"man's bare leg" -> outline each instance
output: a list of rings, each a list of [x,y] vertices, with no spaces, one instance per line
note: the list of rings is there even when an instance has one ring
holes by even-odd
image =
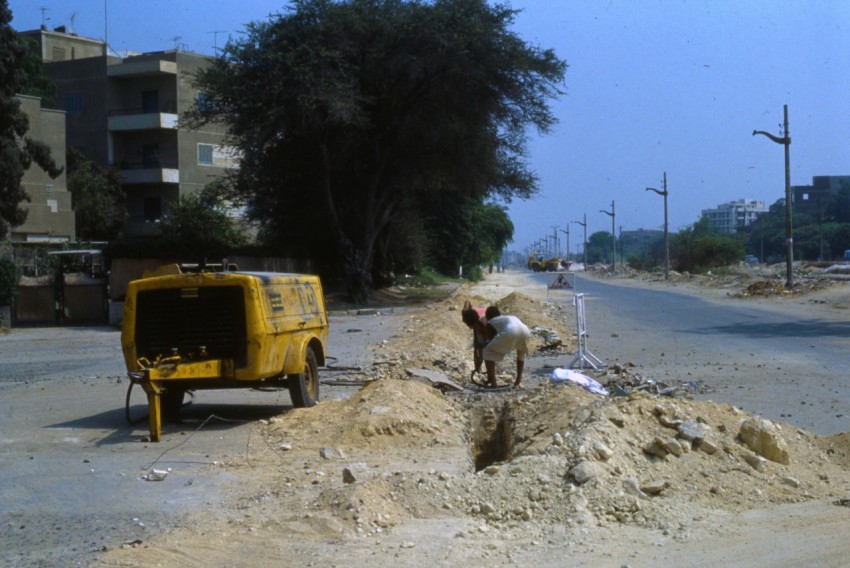
[[[518,358],[517,363],[517,374],[515,382],[515,386],[519,386],[521,382],[524,368],[524,360],[519,360]]]
[[[484,361],[487,373],[488,381],[489,385],[493,387],[497,386],[495,371],[496,363],[495,361],[486,360]]]

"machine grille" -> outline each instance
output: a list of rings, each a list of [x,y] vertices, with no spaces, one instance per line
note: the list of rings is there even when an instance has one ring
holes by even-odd
[[[142,291],[137,297],[136,331],[135,336],[138,356],[152,360],[159,356],[167,357],[176,354],[190,358],[233,359],[237,367],[245,367],[247,343],[243,288],[236,286],[218,286],[214,287],[191,287]]]

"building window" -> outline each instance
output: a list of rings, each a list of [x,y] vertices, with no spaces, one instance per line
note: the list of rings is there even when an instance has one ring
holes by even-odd
[[[52,47],[52,61],[63,61],[65,58],[65,49],[60,47]]]
[[[159,144],[147,144],[142,146],[142,155],[143,167],[148,168],[155,168],[160,167],[161,164],[159,152]]]
[[[198,144],[198,164],[200,165],[213,166],[213,145],[209,144]]]
[[[142,111],[144,114],[155,113],[159,113],[159,104],[158,91],[154,90],[142,91]]]
[[[144,201],[144,219],[146,223],[152,223],[159,222],[161,218],[161,199],[158,197],[147,197]]]
[[[66,96],[66,113],[69,115],[78,115],[82,114],[83,106],[83,100],[82,93],[77,92],[75,93],[68,93]]]
[[[206,95],[202,92],[198,92],[196,96],[196,105],[198,110],[203,113],[208,111],[210,107],[207,100]]]

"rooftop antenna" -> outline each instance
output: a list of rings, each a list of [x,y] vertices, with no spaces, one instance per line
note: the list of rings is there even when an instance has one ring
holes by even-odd
[[[45,17],[46,12],[49,11],[49,8],[43,6],[38,9],[41,11],[42,17],[41,29],[46,29],[46,22],[50,20],[50,18],[49,17]]]
[[[70,26],[70,33],[76,33],[75,26],[75,21],[77,16],[77,12],[73,12],[70,16],[69,18],[71,23]]]
[[[214,36],[214,54],[217,50],[217,35],[220,33],[226,33],[230,30],[214,30],[206,33],[213,34]]]
[[[108,42],[108,0],[104,0],[104,55],[107,56],[109,51]]]
[[[174,43],[174,49],[178,51],[180,50],[180,43],[179,43],[183,36],[175,36],[171,38]]]

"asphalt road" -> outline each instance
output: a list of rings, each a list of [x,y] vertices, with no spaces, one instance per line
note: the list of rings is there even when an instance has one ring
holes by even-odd
[[[850,324],[844,313],[826,314],[803,302],[775,302],[768,306],[741,299],[712,300],[664,289],[648,289],[577,276],[576,293],[584,293],[589,351],[606,362],[631,363],[644,377],[674,384],[681,381],[702,381],[709,389],[708,394],[698,397],[733,404],[750,412],[799,426],[820,434],[850,431],[850,374],[847,369],[850,350]]]
[[[243,390],[199,391],[192,403],[182,409],[180,425],[166,425],[162,443],[146,443],[147,421],[129,425],[124,412],[128,385],[120,345],[120,331],[109,327],[53,327],[49,328],[18,328],[0,336],[0,566],[86,566],[99,551],[146,540],[154,533],[179,525],[188,513],[201,510],[210,515],[221,514],[220,487],[236,480],[218,464],[235,462],[251,468],[251,448],[264,442],[252,433],[251,423],[280,414],[292,407],[288,392]],[[381,315],[356,317],[332,313],[329,344],[336,368],[369,368],[373,358],[369,348],[395,332]],[[140,388],[133,389],[130,400],[131,420],[146,416],[146,399]],[[355,391],[356,387],[322,385],[321,399],[345,398]],[[145,476],[153,468],[168,471],[167,482],[146,481]],[[344,378],[345,372],[320,371],[321,380]]]

